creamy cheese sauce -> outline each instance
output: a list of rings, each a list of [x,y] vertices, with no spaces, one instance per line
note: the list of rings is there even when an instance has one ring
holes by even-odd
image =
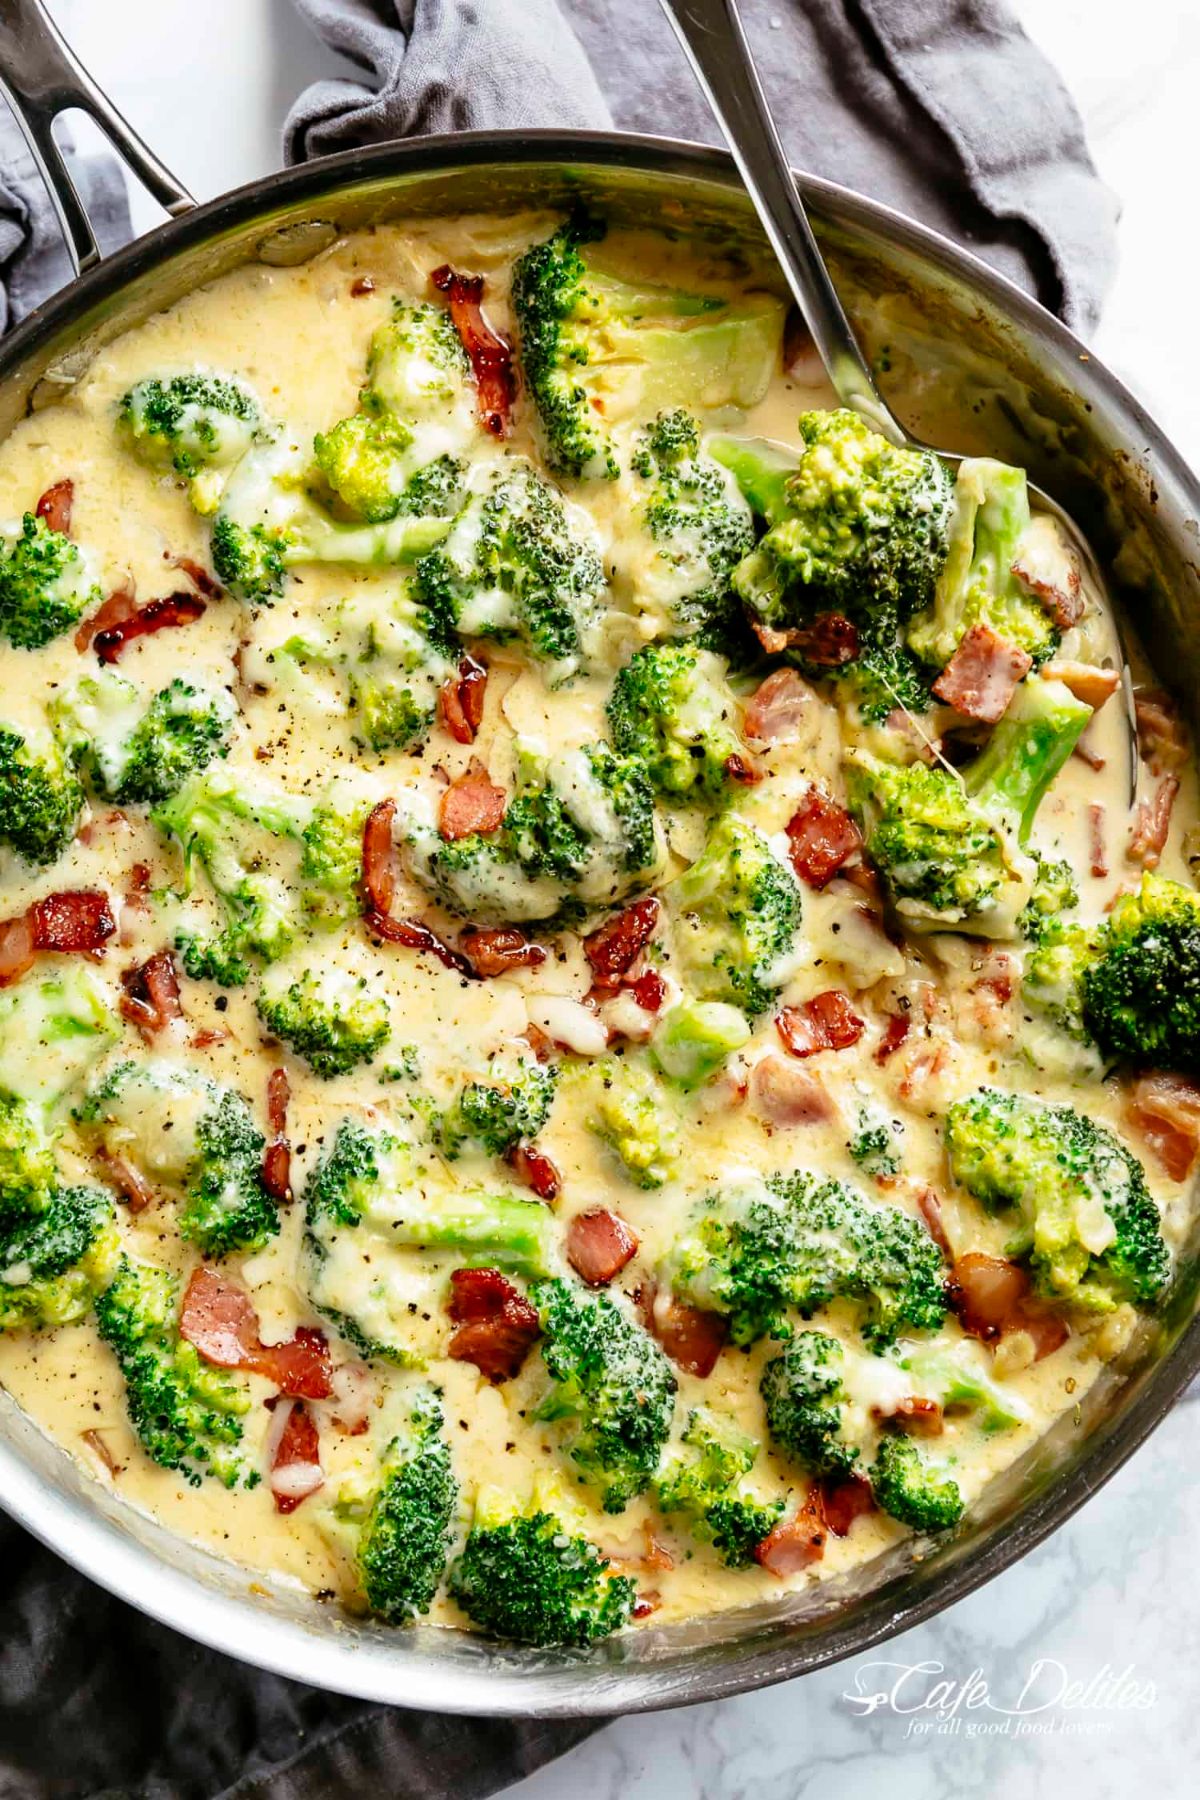
[[[847,1153],[860,1116],[899,1121],[902,1171],[885,1197],[912,1212],[923,1186],[939,1192],[953,1248],[1001,1254],[1011,1230],[951,1187],[938,1122],[948,1103],[987,1082],[1072,1102],[1121,1133],[1122,1097],[1090,1072],[1034,1066],[1019,996],[1006,1003],[981,985],[992,951],[978,940],[944,935],[902,948],[864,919],[853,888],[841,881],[804,896],[803,934],[778,999],[789,1006],[839,987],[873,1023],[857,1046],[810,1059],[835,1106],[829,1121],[774,1130],[746,1096],[746,1076],[762,1057],[783,1055],[770,1009],[725,1073],[677,1105],[685,1153],[660,1189],[640,1191],[591,1129],[588,1057],[575,1058],[538,1143],[563,1173],[558,1219],[603,1204],[635,1230],[641,1250],[616,1283],[628,1295],[650,1276],[697,1197],[726,1180],[807,1166],[872,1188]],[[200,367],[242,378],[299,448],[355,408],[370,339],[398,295],[426,299],[429,272],[444,261],[485,274],[491,322],[511,335],[507,272],[514,254],[557,222],[535,216],[389,227],[350,238],[300,269],[245,268],[196,293],[104,350],[68,398],[22,423],[0,451],[0,517],[19,518],[54,481],[74,481],[73,535],[96,560],[104,592],[131,585],[145,599],[179,586],[176,558],[209,564],[209,527],[176,477],[148,472],[115,439],[115,405],[138,378]],[[653,631],[671,595],[621,550],[625,481],[569,484],[571,502],[603,551],[621,607],[604,618],[598,671],[551,690],[517,649],[489,644],[485,722],[471,747],[436,729],[423,753],[357,756],[347,738],[338,673],[300,679],[282,646],[387,609],[394,575],[329,565],[298,568],[277,605],[256,615],[224,597],[184,629],[142,638],[123,654],[119,670],[146,696],[180,674],[234,694],[241,716],[226,767],[239,779],[317,796],[338,771],[372,801],[404,795],[433,822],[438,783],[479,758],[502,787],[512,780],[519,739],[563,756],[602,736],[612,670]],[[401,1074],[401,1047],[416,1047],[422,1092],[441,1105],[496,1052],[514,1054],[531,1022],[584,1048],[604,1041],[578,1008],[592,981],[577,937],[564,933],[544,967],[476,983],[396,945],[373,945],[356,920],[305,943],[283,967],[341,967],[388,1003],[391,1039],[372,1065],[327,1081],[264,1039],[251,992],[186,981],[186,1018],[157,1049],[241,1090],[264,1124],[267,1074],[283,1060],[292,1084],[288,1128],[298,1191],[344,1113],[404,1118],[414,1084]],[[325,1488],[287,1515],[277,1512],[268,1482],[228,1491],[212,1479],[193,1487],[143,1454],[126,1418],[121,1374],[91,1323],[0,1337],[0,1382],[44,1429],[127,1502],[254,1572],[355,1601],[353,1573],[322,1527],[323,1509],[347,1473],[370,1466],[401,1421],[413,1374],[373,1365],[369,1432],[351,1437],[333,1428],[330,1402],[316,1402]],[[904,1533],[880,1512],[862,1518],[809,1569],[782,1579],[757,1566],[732,1571],[643,1495],[618,1517],[604,1515],[558,1453],[555,1429],[530,1417],[546,1381],[537,1352],[502,1386],[446,1355],[445,1255],[396,1274],[389,1308],[409,1306],[411,1344],[430,1359],[464,1496],[497,1481],[523,1491],[550,1468],[563,1472],[592,1538],[659,1599],[656,1623],[753,1603],[864,1561]],[[84,832],[53,867],[35,873],[4,853],[3,915],[55,890],[95,886],[121,897],[136,863],[150,867],[150,904],[128,909],[96,973],[116,1003],[119,971],[170,944],[177,930],[217,916],[204,879],[183,899],[178,853],[134,806],[119,813],[97,800]],[[1037,817],[1036,846],[1068,860],[1080,880],[1080,918],[1094,921],[1139,873],[1127,860],[1126,723],[1114,702],[1088,728],[1094,763],[1071,759]],[[1111,1321],[1028,1366],[998,1364],[1026,1423],[991,1435],[952,1413],[936,1446],[968,1501],[1082,1395],[1121,1338]],[[766,779],[738,797],[738,808],[786,852],[785,827],[810,781],[843,795],[838,714],[825,699],[814,704],[799,739],[758,757]],[[297,1200],[268,1248],[223,1265],[249,1289],[268,1342],[315,1323]],[[179,1239],[156,1119],[145,1111],[124,1121],[129,1155],[161,1196],[138,1215],[121,1209],[121,1235],[131,1252],[186,1274],[197,1258]],[[758,1377],[773,1345],[726,1351],[707,1382],[681,1372],[675,1431],[701,1401],[766,1443]],[[69,632],[38,651],[3,650],[4,715],[18,730],[39,726],[46,702],[86,668]],[[833,404],[829,392],[780,375],[759,404],[706,416],[704,423],[795,443],[799,411]],[[605,247],[615,264],[722,293],[730,271],[683,246],[625,234]],[[902,998],[918,1012],[929,998],[929,1023],[880,1066],[875,1025]],[[1181,843],[1197,816],[1195,775],[1186,768],[1160,872],[1189,881]],[[265,1471],[272,1385],[250,1375],[245,1465]],[[470,1152],[440,1174],[449,1182],[522,1192],[501,1164]],[[1118,653],[1111,621],[1095,610],[1062,650],[1097,662]],[[1186,1225],[1184,1193],[1147,1157],[1148,1179],[1172,1243]],[[763,1493],[801,1496],[806,1479],[764,1447],[754,1477]],[[674,870],[695,857],[703,840],[702,818],[663,815]],[[455,925],[414,883],[395,904],[451,933]],[[520,403],[506,452],[538,456],[529,406]],[[61,1153],[66,1169],[103,1178],[70,1126]],[[645,1569],[643,1524],[670,1550],[674,1567]],[[431,1616],[447,1625],[467,1622],[444,1596]],[[860,1407],[879,1404],[891,1371],[879,1364],[880,1392],[857,1395]],[[279,850],[278,874],[294,877],[296,846]],[[30,1062],[37,1048],[8,1042],[2,1054]],[[129,1025],[116,1053],[145,1053]],[[1091,874],[1098,829],[1109,874]],[[836,1306],[816,1323],[848,1336]],[[582,782],[579,812],[599,803]]]

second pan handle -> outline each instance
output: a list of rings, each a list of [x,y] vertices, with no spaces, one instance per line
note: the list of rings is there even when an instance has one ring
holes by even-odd
[[[91,117],[145,188],[173,216],[188,211],[195,203],[192,196],[140,139],[74,55],[39,0],[0,0],[0,90],[10,105],[50,191],[75,269],[81,274],[100,261],[101,253],[92,225],[52,132],[53,122],[66,110],[79,109]]]

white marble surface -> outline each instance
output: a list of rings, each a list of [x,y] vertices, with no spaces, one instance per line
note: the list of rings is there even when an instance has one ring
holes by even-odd
[[[1021,1800],[1104,1800],[1135,1790],[1169,1799],[1193,1790],[1200,1743],[1197,1519],[1200,1473],[1195,1445],[1200,1406],[1194,1395],[1075,1520],[1020,1565],[950,1612],[867,1657],[775,1689],[687,1711],[623,1720],[511,1791],[506,1800],[609,1800],[796,1800],[819,1793],[823,1800],[954,1800],[968,1792],[1021,1795]],[[1101,170],[1123,201],[1121,269],[1095,347],[1148,403],[1194,462],[1200,462],[1200,373],[1189,356],[1200,270],[1194,196],[1200,52],[1200,6],[1193,0],[1018,0],[1025,23],[1059,64],[1081,103]],[[297,88],[337,66],[283,0],[49,0],[79,52],[130,118],[200,198],[279,165],[279,125]],[[895,1693],[869,1711],[850,1696]],[[154,209],[142,199],[135,217],[148,225]]]

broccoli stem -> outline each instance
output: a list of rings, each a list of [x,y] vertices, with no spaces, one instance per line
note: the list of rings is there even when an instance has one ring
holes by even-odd
[[[1036,678],[1022,683],[983,751],[963,773],[967,793],[986,812],[1002,821],[1016,821],[1019,843],[1026,845],[1038,809],[1092,716],[1092,709],[1075,697],[1063,683]]]

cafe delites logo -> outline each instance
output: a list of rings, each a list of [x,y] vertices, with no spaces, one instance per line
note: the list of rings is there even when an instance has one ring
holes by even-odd
[[[879,1659],[858,1665],[841,1698],[858,1717],[884,1713],[901,1723],[905,1738],[978,1737],[1020,1737],[1099,1734],[1110,1730],[1116,1715],[1149,1711],[1157,1702],[1155,1683],[1141,1676],[1133,1663],[1118,1668],[1106,1663],[1086,1674],[1073,1672],[1059,1659],[1046,1656],[991,1676],[977,1665],[964,1675],[949,1673],[943,1663],[932,1659],[913,1663]]]

